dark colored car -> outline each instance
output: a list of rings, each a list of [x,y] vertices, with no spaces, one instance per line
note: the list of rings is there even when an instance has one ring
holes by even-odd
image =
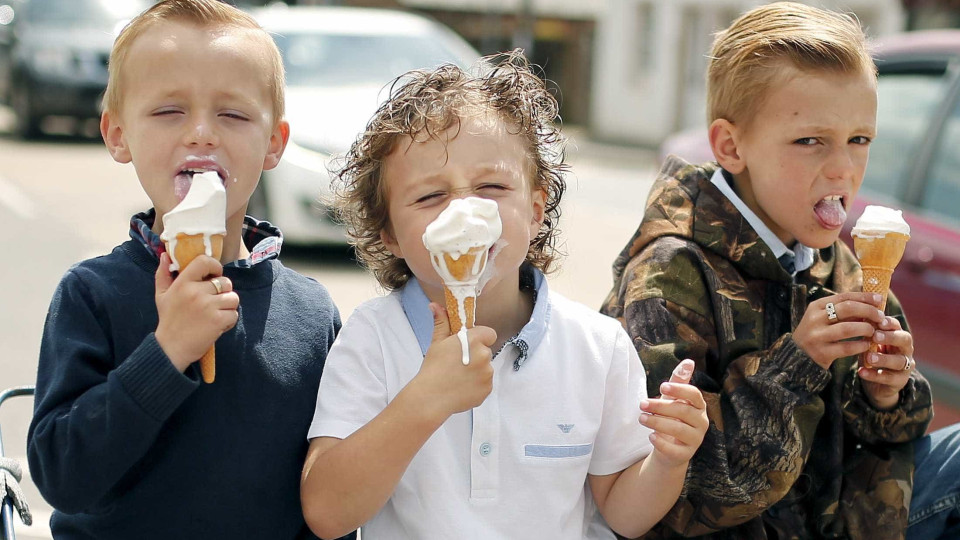
[[[960,348],[960,31],[948,30],[905,33],[887,37],[875,44],[874,54],[879,73],[878,136],[873,143],[863,186],[853,204],[841,238],[852,244],[849,233],[856,219],[868,203],[901,209],[912,230],[905,254],[893,277],[892,288],[900,299],[911,323],[916,346],[915,356],[919,367],[931,382],[937,403],[935,427],[960,421],[960,363],[957,359]],[[661,154],[674,153],[693,161],[713,160],[704,129],[680,133],[668,139],[661,147]]]
[[[94,119],[99,116],[101,98],[107,82],[107,62],[114,38],[125,23],[153,3],[148,0],[0,0],[0,100],[12,108],[16,118],[15,131],[23,137],[39,136],[42,118],[52,115]]]

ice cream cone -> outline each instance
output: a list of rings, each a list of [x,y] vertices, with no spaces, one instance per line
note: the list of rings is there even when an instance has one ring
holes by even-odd
[[[909,235],[893,232],[871,234],[865,231],[864,235],[853,236],[855,250],[863,271],[863,291],[879,293],[883,297],[880,309],[884,309],[893,271],[902,257]]]
[[[435,264],[446,269],[444,289],[446,307],[452,334],[458,332],[461,327],[473,328],[475,323],[475,307],[478,282],[486,264],[487,250],[482,247],[472,248],[466,253],[458,257],[454,254],[444,253],[435,257]]]
[[[853,237],[856,255],[860,261],[863,275],[863,291],[881,294],[880,311],[884,310],[888,295],[893,272],[902,257],[909,235],[893,232],[879,232],[871,234],[867,232]],[[869,353],[879,351],[877,344],[871,342]]]
[[[166,249],[172,258],[171,270],[179,270],[185,268],[196,257],[203,254],[219,259],[222,253],[224,235],[220,234],[207,235],[203,234],[186,234],[180,233],[172,240],[166,243]],[[209,383],[215,382],[215,348],[212,344],[210,348],[204,353],[200,360],[201,372],[204,382]]]

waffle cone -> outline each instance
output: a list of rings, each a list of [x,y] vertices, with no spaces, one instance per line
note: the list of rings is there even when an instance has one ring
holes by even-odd
[[[854,236],[854,249],[862,267],[874,267],[885,268],[891,271],[896,267],[903,255],[906,244],[910,237],[901,233],[887,232],[884,236],[873,237],[869,236]]]
[[[882,297],[879,309],[884,311],[888,295],[893,272],[903,255],[906,243],[910,237],[901,233],[887,232],[884,236],[871,237],[868,233],[867,237],[859,236],[853,237],[856,254],[861,264],[863,276],[863,292],[878,293]],[[872,343],[868,352],[878,352],[878,346]]]
[[[457,333],[463,325],[468,329],[475,327],[475,308],[476,296],[468,296],[464,298],[464,310],[466,321],[461,320],[459,303],[457,298],[450,288],[444,285],[444,290],[446,309],[449,321],[451,333]]]
[[[487,249],[483,247],[477,247],[456,258],[447,252],[438,256],[439,261],[446,269],[447,273],[446,277],[451,280],[444,285],[445,301],[451,332],[455,333],[459,331],[461,327],[473,328],[475,324],[476,292],[476,285],[486,264]],[[453,290],[459,288],[464,303],[462,316],[457,294]]]
[[[176,235],[176,241],[166,243],[166,248],[172,259],[182,271],[195,258],[205,253],[214,258],[219,259],[222,253],[224,234],[208,235],[211,252],[207,254],[207,243],[204,238],[205,234],[195,234],[189,235],[180,233]],[[215,382],[215,346],[211,345],[210,349],[206,351],[200,359],[201,372],[204,382],[209,383]]]

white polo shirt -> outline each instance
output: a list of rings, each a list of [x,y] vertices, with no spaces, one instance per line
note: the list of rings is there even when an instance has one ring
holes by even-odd
[[[414,458],[384,508],[362,528],[363,539],[479,539],[518,538],[585,539],[615,538],[600,517],[586,483],[587,474],[604,475],[621,471],[652,452],[648,429],[639,424],[639,401],[646,397],[644,369],[620,322],[550,292],[540,271],[525,268],[537,291],[532,319],[493,359],[495,371],[493,391],[478,408],[451,416],[428,440]],[[433,333],[427,298],[414,278],[402,290],[366,302],[354,311],[328,354],[309,438],[324,436],[345,438],[374,418],[417,373]]]

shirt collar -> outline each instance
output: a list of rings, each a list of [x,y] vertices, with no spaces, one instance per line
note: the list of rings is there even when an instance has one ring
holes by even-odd
[[[717,168],[710,180],[731,202],[736,207],[766,245],[770,248],[774,255],[778,259],[785,254],[792,253],[795,258],[794,262],[795,268],[794,274],[805,270],[813,265],[815,257],[815,250],[800,243],[796,242],[792,250],[786,246],[746,204],[736,193],[728,181],[723,168]]]
[[[551,308],[549,301],[549,292],[547,282],[542,272],[526,262],[520,269],[520,289],[533,289],[534,295],[534,308],[530,319],[517,335],[508,340],[505,344],[512,344],[518,348],[519,353],[513,364],[514,370],[519,370],[529,356],[529,352],[536,348],[544,338],[549,320]],[[431,343],[433,334],[433,321],[429,309],[429,301],[416,278],[411,278],[400,291],[402,307],[418,341],[422,354],[425,355]]]
[[[242,236],[244,243],[250,251],[249,258],[228,263],[224,267],[233,267],[244,268],[252,266],[260,262],[278,257],[283,240],[281,231],[268,222],[256,220],[249,215],[244,217]],[[165,250],[164,242],[151,230],[156,218],[155,209],[151,209],[134,215],[131,219],[129,235],[157,260]]]

